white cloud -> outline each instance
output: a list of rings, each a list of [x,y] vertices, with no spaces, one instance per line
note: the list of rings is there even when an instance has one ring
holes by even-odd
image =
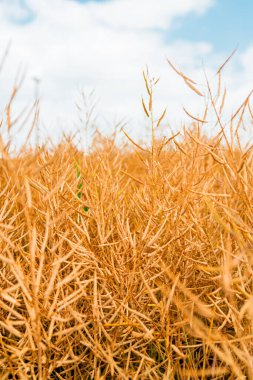
[[[224,58],[214,53],[211,46],[200,39],[200,43],[192,43],[188,41],[177,41],[169,44],[165,42],[164,34],[175,18],[187,15],[189,12],[202,13],[208,10],[213,4],[213,0],[183,0],[179,1],[157,0],[113,0],[103,3],[93,3],[81,4],[68,0],[26,0],[27,8],[37,16],[33,21],[24,25],[11,22],[6,13],[11,0],[0,0],[0,10],[6,10],[0,13],[0,44],[2,52],[10,38],[12,42],[12,49],[4,70],[0,75],[0,105],[2,109],[17,69],[20,63],[28,65],[27,79],[16,107],[20,107],[33,99],[34,87],[33,76],[41,79],[40,86],[42,113],[42,120],[51,135],[58,136],[60,127],[70,131],[78,117],[75,103],[78,98],[80,89],[90,92],[94,87],[100,100],[98,112],[108,120],[113,121],[115,116],[130,120],[129,129],[134,130],[135,135],[144,135],[140,130],[143,120],[140,98],[145,92],[142,75],[142,69],[149,65],[151,73],[161,77],[157,93],[157,105],[159,109],[168,105],[168,113],[171,123],[180,121],[182,117],[181,103],[197,111],[203,102],[188,89],[169,67],[166,61],[166,56],[179,63],[180,67],[199,80],[204,80],[199,75],[202,58],[205,58],[211,73],[213,68]],[[243,72],[249,72],[246,55],[242,60]]]
[[[167,0],[159,0],[161,1],[153,0],[114,0],[98,5],[95,3],[90,3],[89,7],[93,12],[94,16],[100,21],[104,23],[109,27],[126,28],[138,30],[143,29],[153,29],[157,28],[164,29],[168,28],[175,17],[185,15],[190,12],[194,12],[200,14],[204,12],[213,4],[213,0],[183,0],[179,1]]]
[[[24,0],[0,0],[0,7],[2,15],[2,18],[11,22],[15,22],[22,23],[28,21],[32,16],[33,18],[33,13],[31,9],[27,6]]]

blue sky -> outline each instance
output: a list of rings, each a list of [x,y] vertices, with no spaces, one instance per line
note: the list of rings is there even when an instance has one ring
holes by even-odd
[[[193,13],[186,16],[178,22],[176,20],[173,28],[168,33],[168,40],[171,41],[177,38],[188,39],[192,41],[197,41],[201,38],[214,46],[215,50],[222,51],[231,51],[238,45],[239,49],[243,49],[252,43],[253,37],[253,24],[252,20],[253,14],[253,0],[244,0],[240,1],[236,0],[216,0],[213,6],[205,14],[200,16]]]
[[[170,59],[197,82],[201,90],[205,91],[203,68],[204,61],[209,78],[215,78],[215,72],[238,44],[237,52],[223,73],[223,81],[229,92],[228,111],[241,103],[253,87],[253,25],[251,18],[253,11],[253,1],[249,0],[235,1],[229,0],[88,0],[0,0],[0,57],[8,43],[12,42],[11,48],[6,65],[0,75],[0,109],[4,109],[4,105],[8,98],[14,78],[20,65],[27,68],[26,80],[21,93],[15,104],[17,110],[33,101],[35,90],[34,76],[39,79],[39,91],[41,102],[41,125],[44,125],[45,133],[59,136],[60,131],[72,131],[80,119],[76,105],[80,100],[80,95],[82,91],[88,94],[94,90],[98,101],[97,112],[99,116],[99,125],[103,125],[106,131],[119,120],[126,121],[130,131],[139,136],[143,135],[144,118],[140,100],[145,94],[145,88],[143,84],[142,71],[147,65],[154,76],[161,78],[155,99],[158,114],[164,107],[168,107],[168,120],[172,125],[179,126],[185,119],[182,106],[196,113],[202,112],[204,101],[193,94],[167,64],[166,58]]]

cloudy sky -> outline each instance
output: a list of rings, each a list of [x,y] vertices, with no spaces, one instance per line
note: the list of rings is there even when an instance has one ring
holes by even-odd
[[[88,96],[94,89],[93,99],[97,102],[96,108],[97,122],[103,132],[111,132],[116,123],[122,121],[127,122],[126,129],[133,135],[141,137],[145,136],[146,123],[141,104],[141,97],[146,95],[141,71],[148,65],[151,75],[160,78],[155,95],[155,106],[158,114],[167,106],[166,124],[178,129],[187,116],[182,110],[183,106],[196,115],[203,109],[204,100],[188,88],[167,63],[166,57],[198,83],[198,87],[202,92],[206,92],[204,67],[212,85],[216,81],[215,74],[216,70],[237,46],[237,52],[223,72],[224,85],[228,86],[229,98],[228,114],[240,104],[253,87],[253,29],[252,24],[253,4],[252,0],[233,1],[227,0],[66,0],[0,0],[0,58],[4,53],[7,46],[11,41],[11,47],[3,68],[0,73],[0,112],[2,112],[10,94],[18,69],[22,68],[26,70],[26,77],[20,93],[13,107],[17,113],[23,106],[31,104],[38,91],[41,102],[40,128],[44,137],[47,133],[55,139],[63,131],[69,132],[80,126],[79,117],[84,115],[85,110],[78,110],[76,104],[82,105],[82,91]],[[34,78],[38,78],[37,90]]]

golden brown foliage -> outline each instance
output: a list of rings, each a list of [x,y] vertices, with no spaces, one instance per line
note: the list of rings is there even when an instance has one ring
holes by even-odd
[[[155,137],[155,122],[153,118],[152,104],[146,107],[146,116],[152,117],[152,148],[139,150],[135,153],[125,147],[120,149],[111,138],[96,142],[88,155],[84,155],[69,141],[64,141],[53,150],[41,147],[12,159],[6,150],[0,162],[0,355],[1,378],[36,379],[253,379],[253,255],[252,212],[253,165],[252,150],[227,142],[223,129],[211,139],[207,139],[200,130],[206,118],[196,118],[182,136],[174,135],[159,142]],[[149,98],[153,91],[147,78],[144,74]],[[157,123],[160,128],[161,116]]]

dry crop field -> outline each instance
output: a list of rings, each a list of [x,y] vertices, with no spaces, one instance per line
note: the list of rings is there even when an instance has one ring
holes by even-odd
[[[143,107],[151,128],[151,143],[146,147],[136,142],[124,131],[126,144],[118,146],[113,138],[97,137],[87,155],[81,152],[70,139],[63,139],[61,143],[50,149],[46,146],[21,150],[16,156],[10,155],[10,147],[1,138],[0,183],[0,379],[253,379],[253,192],[253,157],[250,145],[241,144],[239,131],[246,116],[248,124],[252,118],[249,96],[241,105],[226,126],[222,124],[221,117],[225,99],[220,83],[221,69],[217,71],[218,91],[213,96],[207,81],[209,107],[215,112],[217,132],[208,139],[202,128],[214,128],[207,122],[208,108],[200,118],[189,114],[189,126],[179,133],[157,140],[156,132],[164,122],[164,114],[156,121],[153,115],[153,93],[155,82],[144,74],[148,97],[143,100]],[[176,71],[196,95],[202,95],[191,79]],[[12,126],[11,101],[6,108],[6,126],[10,130]]]

